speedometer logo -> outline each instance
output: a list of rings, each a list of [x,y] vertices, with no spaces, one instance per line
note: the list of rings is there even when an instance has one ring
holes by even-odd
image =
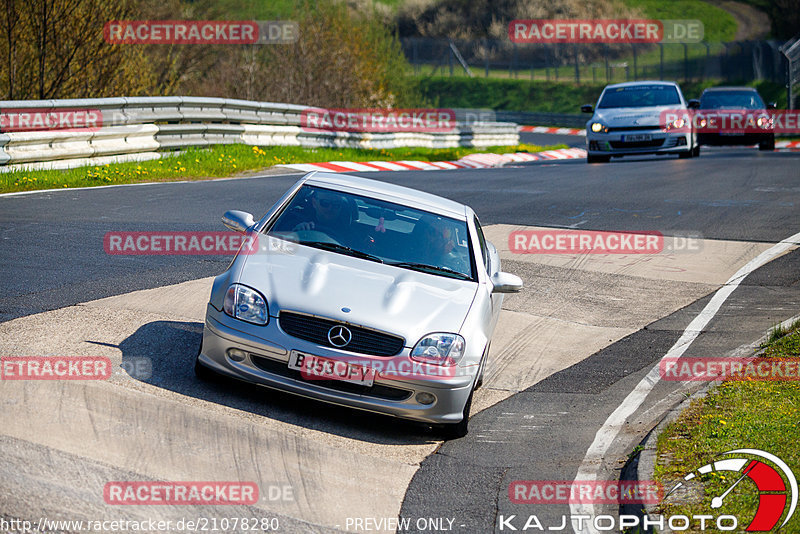
[[[688,474],[669,491],[665,497],[694,480],[713,473],[732,473],[734,480],[721,494],[712,497],[711,509],[720,509],[728,498],[733,492],[752,491],[752,486],[744,482],[748,480],[756,487],[758,504],[755,515],[745,530],[752,532],[767,531],[785,526],[794,514],[798,501],[798,484],[795,476],[787,464],[775,455],[756,449],[735,449],[724,453],[719,456],[736,456],[719,460],[703,466]],[[761,460],[749,458],[742,455],[755,456]],[[783,516],[783,521],[778,525]]]

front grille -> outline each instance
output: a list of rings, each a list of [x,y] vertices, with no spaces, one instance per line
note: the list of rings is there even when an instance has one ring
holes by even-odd
[[[404,346],[404,338],[363,327],[298,313],[281,311],[279,315],[279,323],[282,330],[292,336],[324,346],[362,354],[378,356],[392,356],[398,354]],[[338,325],[346,326],[352,332],[352,338],[349,344],[343,347],[337,347],[328,341],[328,333],[331,328]]]
[[[663,145],[665,139],[661,138],[659,139],[655,139],[648,141],[627,142],[617,141],[611,141],[609,142],[612,148],[618,149],[631,148],[644,148],[659,147]]]
[[[289,368],[286,362],[278,361],[251,354],[250,359],[255,367],[272,374],[305,382],[329,389],[381,399],[395,401],[402,401],[407,399],[414,393],[408,390],[377,384],[368,386],[337,380],[306,380],[300,371]]]

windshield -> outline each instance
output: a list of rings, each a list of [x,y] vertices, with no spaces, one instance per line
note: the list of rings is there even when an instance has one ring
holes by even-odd
[[[602,96],[597,108],[613,108],[646,107],[672,105],[680,105],[681,101],[676,87],[669,85],[656,84],[649,85],[622,87],[607,89]]]
[[[404,268],[457,279],[474,280],[468,235],[466,222],[438,215],[410,207],[362,196],[304,184],[297,192],[266,233],[271,236],[325,250]]]
[[[759,94],[754,91],[716,91],[704,93],[701,97],[701,109],[765,109],[765,105]]]

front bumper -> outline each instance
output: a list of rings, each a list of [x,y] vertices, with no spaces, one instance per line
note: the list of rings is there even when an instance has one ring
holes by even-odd
[[[330,403],[428,423],[455,423],[461,421],[464,407],[472,389],[478,366],[457,367],[454,376],[394,376],[390,378],[376,373],[373,386],[369,387],[333,380],[310,380],[303,378],[299,372],[288,367],[289,357],[292,350],[336,360],[357,358],[361,361],[374,360],[385,367],[392,360],[394,370],[408,366],[410,349],[406,346],[398,356],[384,357],[359,355],[318,345],[286,334],[278,325],[278,319],[272,316],[266,326],[250,325],[232,318],[208,304],[201,351],[198,357],[202,364],[218,373],[279,390]],[[233,361],[226,353],[232,347],[248,353],[243,361]],[[432,394],[436,400],[431,404],[422,404],[415,399],[420,392]]]
[[[626,131],[615,131],[607,133],[595,133],[587,128],[587,150],[590,155],[605,156],[617,156],[647,154],[687,152],[692,149],[693,138],[691,132],[667,132],[662,129]],[[634,136],[642,136],[642,135],[650,137],[646,140],[629,140]]]
[[[736,134],[728,133],[724,134],[720,133],[700,133],[698,136],[698,143],[702,145],[721,146],[748,146],[757,144],[763,142],[767,142],[774,141],[774,133],[748,133]]]

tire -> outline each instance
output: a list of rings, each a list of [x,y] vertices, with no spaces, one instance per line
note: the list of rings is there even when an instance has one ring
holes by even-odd
[[[700,153],[700,146],[699,144],[693,148],[692,151],[692,157],[699,157]]]
[[[774,151],[775,149],[775,141],[773,137],[772,139],[765,141],[760,142],[759,145],[759,150],[762,151]]]
[[[694,154],[694,150],[690,148],[690,150],[683,152],[678,153],[680,159],[685,159],[692,158]]]
[[[470,413],[473,394],[471,391],[470,394],[465,405],[463,412],[463,417],[461,421],[457,423],[447,423],[439,426],[439,434],[443,439],[448,440],[456,439],[464,437],[468,434],[469,415]]]
[[[488,344],[481,361],[475,385],[473,390],[478,390],[483,385],[484,379],[485,366],[487,361],[490,348],[490,344]]]
[[[202,349],[202,342],[195,360],[194,368],[194,372],[197,378],[204,381],[214,381],[219,378],[219,375],[215,372],[201,363],[199,359],[200,354]]]
[[[587,155],[587,162],[588,164],[597,163],[608,163],[610,160],[610,156],[605,156]]]

